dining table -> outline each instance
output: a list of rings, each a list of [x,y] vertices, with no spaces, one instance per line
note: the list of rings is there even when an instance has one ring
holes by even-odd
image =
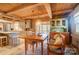
[[[27,42],[30,42],[35,43],[33,42],[38,43],[36,42],[41,43],[41,53],[43,56],[43,51],[44,41],[47,37],[47,34],[44,34],[40,35],[22,35],[18,37],[24,39],[25,43],[25,54],[27,54],[27,50],[28,46],[29,43]]]

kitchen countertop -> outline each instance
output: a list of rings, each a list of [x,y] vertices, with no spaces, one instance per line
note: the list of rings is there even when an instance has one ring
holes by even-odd
[[[0,33],[8,34],[11,33],[20,33],[17,31],[10,31],[4,32],[6,31],[0,31]]]

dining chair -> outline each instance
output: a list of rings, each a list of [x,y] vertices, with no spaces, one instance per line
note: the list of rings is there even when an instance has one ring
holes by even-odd
[[[68,32],[63,32],[61,33],[61,37],[60,38],[56,40],[56,38],[54,38],[55,36],[60,34],[60,32],[52,32],[52,33],[50,33],[50,38],[48,42],[48,45],[47,48],[48,48],[48,54],[57,54],[57,55],[61,55],[64,54],[64,48],[66,43],[68,42],[69,39],[69,35]],[[61,42],[61,44],[60,44],[60,41],[58,43],[57,40],[60,40],[61,39],[62,42]],[[65,37],[63,38],[63,37]],[[62,39],[61,38],[62,38]],[[56,42],[57,42],[57,43]]]

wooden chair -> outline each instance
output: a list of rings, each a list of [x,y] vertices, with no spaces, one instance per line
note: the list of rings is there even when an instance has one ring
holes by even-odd
[[[28,47],[32,48],[32,53],[34,54],[35,47],[34,49],[34,47],[36,43],[36,41],[28,39],[26,40],[27,44],[26,42],[27,49],[28,51]]]
[[[59,32],[51,32],[50,34],[50,38],[48,42],[48,54],[55,54],[60,55],[64,54],[64,47],[67,42],[68,42],[69,36],[68,32],[63,32],[60,34],[64,35],[65,38],[63,38],[63,43],[65,44],[61,45],[63,44],[54,44],[55,40],[54,37],[55,35],[61,33]],[[52,41],[54,42],[51,42]],[[53,48],[53,49],[52,50],[52,48]]]
[[[38,39],[36,40],[35,38],[37,37],[28,38],[26,39],[26,44],[25,45],[26,45],[26,54],[27,54],[27,50],[28,50],[29,44],[32,47],[32,53],[34,54],[35,51],[35,48],[37,48],[38,46],[41,42],[40,40],[38,40],[40,38],[38,37]],[[41,46],[42,48],[41,49],[42,49],[43,47]],[[44,54],[42,53],[42,54]],[[42,51],[43,52],[43,51]]]

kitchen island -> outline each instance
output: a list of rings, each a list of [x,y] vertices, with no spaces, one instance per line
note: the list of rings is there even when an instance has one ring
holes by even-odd
[[[3,31],[0,31],[0,34],[4,36],[4,35],[7,36],[8,44],[9,45],[13,47],[18,45],[20,42],[20,40],[16,37],[18,36],[20,32],[16,31],[11,31],[7,32]]]

